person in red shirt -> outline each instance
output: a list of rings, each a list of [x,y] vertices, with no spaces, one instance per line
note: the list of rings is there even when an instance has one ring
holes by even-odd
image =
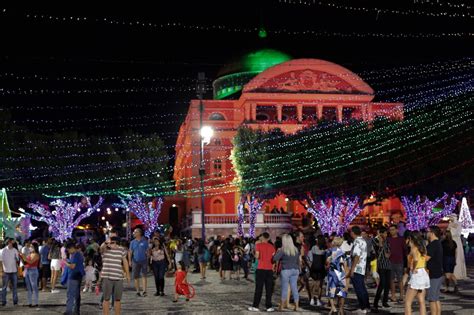
[[[266,296],[266,312],[273,312],[274,310],[271,300],[273,291],[273,267],[272,258],[275,253],[275,249],[273,245],[269,243],[270,236],[268,232],[263,232],[260,238],[260,242],[256,244],[255,249],[255,256],[258,260],[258,264],[256,272],[256,285],[253,303],[253,305],[247,309],[250,311],[254,311],[258,312],[260,310],[258,308],[260,303],[263,291],[263,286],[265,286]]]

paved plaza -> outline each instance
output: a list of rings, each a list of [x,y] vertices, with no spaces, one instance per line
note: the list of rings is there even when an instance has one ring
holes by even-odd
[[[122,308],[122,314],[134,314],[138,315],[155,314],[253,314],[246,309],[251,303],[254,291],[254,282],[243,280],[231,280],[221,281],[216,271],[210,270],[205,281],[200,281],[200,275],[190,273],[188,280],[196,288],[196,296],[187,303],[182,297],[178,303],[173,303],[172,298],[174,278],[167,278],[165,291],[167,295],[163,297],[154,297],[154,283],[151,274],[148,280],[148,297],[136,297],[134,289],[128,287],[124,294]],[[65,310],[66,289],[61,289],[59,294],[44,293],[40,292],[40,306],[37,310],[22,306],[26,303],[26,290],[21,282],[19,290],[19,306],[13,308],[11,300],[11,295],[9,291],[7,307],[0,307],[0,313],[9,314],[62,314]],[[460,282],[460,292],[456,294],[442,294],[443,314],[474,314],[474,281],[469,280]],[[98,307],[98,297],[93,293],[82,293],[81,314],[100,314],[101,312]],[[302,292],[301,313],[328,314],[328,309],[309,306],[306,293]],[[346,305],[347,314],[353,314],[352,310],[357,308],[354,291],[351,289]],[[380,310],[379,314],[403,314],[403,305],[390,302],[392,308],[388,310]],[[273,296],[273,302],[275,306],[279,298],[279,285],[277,280],[276,292]],[[470,278],[474,280],[474,265],[471,261],[468,271]],[[375,294],[375,290],[370,288],[371,303]],[[263,297],[261,307],[265,306]],[[413,307],[415,311],[417,306],[414,302]]]

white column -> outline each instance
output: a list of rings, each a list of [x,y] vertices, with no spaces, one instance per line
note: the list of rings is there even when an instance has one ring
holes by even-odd
[[[322,104],[318,104],[317,107],[317,116],[319,120],[322,119],[323,115],[323,106]]]
[[[297,110],[297,118],[298,122],[300,122],[301,123],[303,119],[303,105],[301,104],[297,104],[296,108]]]
[[[338,122],[342,122],[343,114],[343,106],[341,105],[337,105],[337,120]]]
[[[257,111],[257,104],[255,103],[251,103],[251,115],[252,121],[256,121]]]
[[[280,105],[276,105],[277,113],[277,121],[280,122],[282,121],[282,107],[284,106]]]

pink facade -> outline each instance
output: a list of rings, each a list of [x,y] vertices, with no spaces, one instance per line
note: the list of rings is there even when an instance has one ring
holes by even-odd
[[[343,122],[353,119],[371,121],[378,116],[384,116],[393,119],[403,119],[403,103],[373,103],[374,91],[357,75],[345,68],[333,63],[316,59],[299,59],[285,62],[272,67],[260,73],[244,86],[240,98],[236,100],[204,100],[203,125],[210,126],[215,130],[211,143],[204,147],[205,170],[205,214],[235,214],[240,195],[234,183],[235,175],[231,160],[232,140],[240,126],[246,125],[252,128],[265,130],[279,128],[286,133],[293,133],[309,125],[315,124],[321,119]],[[180,213],[187,213],[191,210],[200,209],[200,183],[199,179],[200,143],[199,100],[192,100],[185,120],[180,128],[176,148],[176,161],[174,175],[177,192],[183,191],[186,210]],[[299,213],[304,211],[303,206],[296,202],[285,201],[285,197],[281,196],[267,202],[263,209],[268,212],[274,207],[282,207],[287,211]]]

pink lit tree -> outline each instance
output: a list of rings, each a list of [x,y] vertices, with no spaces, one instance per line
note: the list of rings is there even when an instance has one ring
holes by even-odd
[[[362,210],[358,203],[360,198],[356,197],[352,199],[347,198],[343,199],[335,197],[337,198],[331,198],[330,202],[326,202],[322,200],[318,202],[311,198],[308,198],[310,205],[307,209],[317,221],[321,229],[322,233],[330,235],[336,233],[339,237],[348,230],[349,225]]]
[[[417,231],[428,228],[429,226],[438,224],[440,220],[453,212],[458,202],[456,198],[452,197],[449,203],[448,201],[449,195],[445,193],[443,196],[432,201],[425,197],[418,196],[414,199],[404,196],[400,197],[407,215],[407,229],[411,231]],[[443,209],[437,213],[433,212],[433,208],[443,203]]]

